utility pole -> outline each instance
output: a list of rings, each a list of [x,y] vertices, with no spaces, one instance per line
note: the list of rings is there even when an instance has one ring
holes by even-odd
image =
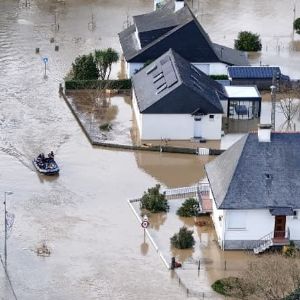
[[[6,201],[6,197],[7,195],[11,195],[14,193],[10,191],[5,191],[4,194],[4,217],[5,231],[4,248],[4,257],[5,269],[7,272],[7,216]]]
[[[275,112],[276,96],[276,87],[277,86],[273,85],[269,88],[271,88],[271,101],[272,105],[271,112],[271,120],[272,130],[275,130]]]
[[[297,1],[293,0],[293,25],[292,38],[294,41],[294,30],[295,32],[294,28],[294,24],[296,17],[296,2]]]

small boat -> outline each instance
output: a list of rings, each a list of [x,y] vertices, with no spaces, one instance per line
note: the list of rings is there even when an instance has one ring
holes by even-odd
[[[33,163],[36,169],[41,173],[45,175],[54,175],[59,173],[59,168],[57,164],[54,159],[54,155],[52,151],[50,152],[52,153],[48,154],[48,157],[44,157],[44,155],[43,154],[39,154],[37,158],[33,160]]]

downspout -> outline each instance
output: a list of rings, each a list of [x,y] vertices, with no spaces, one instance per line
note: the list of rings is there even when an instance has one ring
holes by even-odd
[[[223,210],[223,217],[222,232],[222,250],[225,250],[225,246],[226,230],[226,210]]]

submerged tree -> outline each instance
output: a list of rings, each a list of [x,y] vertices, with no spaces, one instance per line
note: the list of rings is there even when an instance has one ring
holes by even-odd
[[[300,18],[298,18],[294,21],[293,26],[293,27],[297,34],[300,34]]]
[[[290,131],[295,130],[294,125],[295,127],[295,123],[294,120],[297,115],[300,117],[300,94],[299,90],[295,89],[291,90],[284,91],[279,102],[278,103],[279,112],[283,114],[285,119],[284,123],[280,126],[282,130]]]
[[[182,217],[188,217],[197,216],[199,212],[199,203],[196,199],[192,198],[188,198],[190,199],[186,199],[185,201],[182,205],[177,211],[176,214]]]
[[[251,32],[249,31],[240,31],[237,38],[234,42],[234,45],[235,49],[243,51],[252,51],[256,52],[261,50],[262,48],[261,40],[259,35]]]
[[[74,80],[97,80],[99,76],[99,73],[94,59],[91,53],[90,55],[85,55],[79,56],[76,58],[74,63],[72,63],[72,69],[71,73],[73,77]]]
[[[181,227],[178,233],[174,234],[173,237],[172,236],[170,240],[172,246],[179,249],[188,249],[193,247],[195,243],[195,241],[193,235],[193,231],[189,230],[185,227]]]
[[[100,79],[104,80],[106,79],[108,80],[110,76],[112,64],[117,62],[119,59],[119,55],[115,50],[111,48],[106,48],[108,49],[100,50],[95,50],[95,59],[99,73]]]
[[[160,193],[160,186],[158,183],[155,187],[151,188],[150,187],[146,193],[145,191],[143,197],[142,195],[141,204],[141,208],[144,209],[149,210],[149,211],[154,213],[159,212],[167,212],[169,209],[168,201],[167,201],[165,193]]]

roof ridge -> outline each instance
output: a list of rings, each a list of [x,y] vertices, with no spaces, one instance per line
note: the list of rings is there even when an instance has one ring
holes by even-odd
[[[233,173],[232,175],[232,179],[235,176],[237,168],[238,168],[240,161],[240,159],[242,155],[244,148],[249,137],[249,133],[248,133],[244,136],[246,137],[241,138],[240,141],[244,138],[245,138],[245,140],[243,144],[242,148],[239,155],[238,160]],[[223,200],[219,207],[219,208],[223,208],[221,207],[225,200],[228,193],[230,187],[232,183],[232,181],[231,179],[229,184]],[[235,145],[233,144],[228,150]]]
[[[134,57],[143,53],[147,50],[154,46],[159,42],[165,38],[166,37],[174,33],[175,32],[188,24],[194,20],[190,20],[186,22],[183,22],[185,23],[179,25],[168,31],[164,34],[155,40],[148,44],[144,47],[140,49],[135,54],[130,56],[128,59],[128,61]]]

